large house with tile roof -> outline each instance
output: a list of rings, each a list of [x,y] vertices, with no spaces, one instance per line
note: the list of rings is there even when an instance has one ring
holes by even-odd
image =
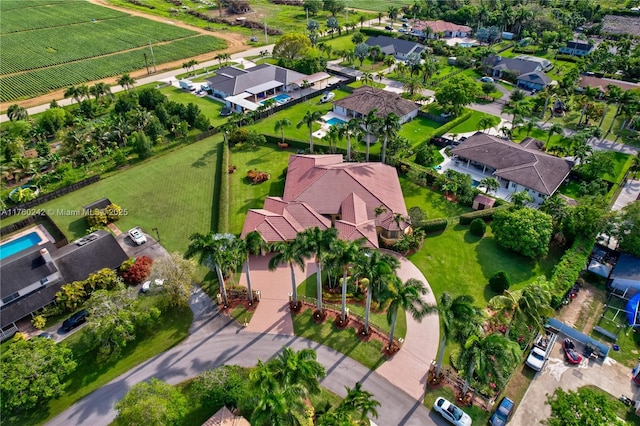
[[[409,55],[414,54],[420,55],[424,51],[426,47],[419,43],[387,36],[379,35],[380,36],[370,37],[364,42],[369,46],[379,46],[383,54],[388,55],[393,55],[396,59],[401,60],[407,59]]]
[[[459,37],[462,38],[469,37],[472,31],[472,27],[457,24],[441,20],[432,21],[412,20],[412,28],[411,35],[415,35],[421,37],[437,38],[441,35],[447,38]]]
[[[568,176],[574,164],[571,161],[544,153],[537,148],[539,145],[535,139],[529,138],[518,144],[481,132],[477,132],[459,145],[451,150],[455,160],[462,166],[480,172],[484,175],[497,178],[503,188],[512,193],[526,191],[531,195],[536,203],[540,203],[555,193],[560,186]]]
[[[383,118],[394,112],[400,119],[400,123],[404,124],[417,116],[420,106],[413,102],[402,98],[398,93],[375,89],[369,86],[363,86],[354,90],[352,94],[333,103],[333,112],[339,115],[349,118],[361,118],[367,115],[371,110],[377,109],[376,115]]]
[[[117,269],[128,257],[111,233],[100,230],[59,248],[49,241],[25,250],[3,259],[0,269],[2,284],[0,288],[0,320],[3,330],[7,327],[16,327],[14,323],[53,302],[56,294],[64,284],[84,280],[91,274],[105,268]]]
[[[258,231],[266,242],[290,241],[300,232],[308,228],[318,227],[324,229],[336,227],[339,238],[346,240],[364,239],[366,246],[379,248],[379,238],[387,242],[393,242],[411,231],[404,199],[395,168],[381,163],[344,163],[342,155],[291,155],[289,162],[283,197],[267,197],[263,209],[252,209],[248,211],[242,232],[242,237],[253,231]]]

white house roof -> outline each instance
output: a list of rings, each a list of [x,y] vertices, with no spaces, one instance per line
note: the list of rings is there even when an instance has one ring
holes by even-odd
[[[284,84],[275,80],[271,80],[269,81],[268,81],[246,89],[246,93],[247,92],[251,94],[259,94],[268,90],[270,90],[279,87],[283,85]]]
[[[246,99],[248,97],[252,95],[246,92],[245,92],[238,95],[226,97],[225,100],[229,102],[247,109],[254,111],[258,109],[259,105]]]

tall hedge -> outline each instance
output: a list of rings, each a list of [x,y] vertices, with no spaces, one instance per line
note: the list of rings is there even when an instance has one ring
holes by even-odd
[[[218,210],[218,226],[217,233],[225,233],[229,232],[229,206],[230,200],[229,163],[229,148],[227,143],[223,142],[222,147],[221,164],[218,171],[220,178],[220,186]]]
[[[560,295],[565,293],[576,281],[579,277],[580,273],[587,265],[588,260],[593,244],[593,239],[583,236],[577,238],[569,249],[565,253],[561,259],[554,267],[550,281],[553,286],[553,293]]]
[[[460,225],[469,225],[474,219],[479,218],[484,220],[485,222],[493,219],[493,215],[498,211],[506,209],[510,207],[509,205],[503,205],[495,208],[480,210],[467,213],[463,214],[459,217],[459,221]]]
[[[420,229],[427,233],[444,231],[447,226],[447,219],[441,218],[439,219],[434,219],[423,221],[420,227]]]

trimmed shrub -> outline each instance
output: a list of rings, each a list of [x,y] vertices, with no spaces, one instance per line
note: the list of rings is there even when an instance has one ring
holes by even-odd
[[[126,271],[122,272],[122,277],[125,282],[130,285],[135,285],[140,283],[147,279],[151,271],[151,267],[153,262],[149,257],[143,256],[135,259],[134,264],[129,267]]]
[[[476,218],[471,222],[470,227],[470,232],[474,235],[480,237],[484,236],[484,235],[486,231],[486,224],[482,218]]]
[[[505,206],[495,207],[490,209],[480,210],[468,213],[462,214],[459,219],[460,225],[470,225],[473,220],[477,218],[483,219],[485,221],[489,221],[493,219],[493,215],[498,211],[508,208],[510,206],[504,205]]]
[[[38,315],[32,318],[32,324],[36,329],[41,330],[45,328],[46,324],[46,319],[43,315]]]
[[[492,290],[498,294],[502,294],[504,291],[509,289],[510,285],[510,279],[507,273],[503,271],[499,271],[493,274],[489,280],[489,284]]]
[[[117,205],[112,203],[106,207],[104,211],[109,222],[114,222],[118,220],[123,215],[123,211],[121,207]]]
[[[420,227],[420,229],[427,233],[434,232],[440,232],[445,230],[447,226],[447,219],[439,218],[441,219],[433,219],[424,221]]]
[[[86,217],[89,227],[94,228],[98,228],[107,225],[108,221],[107,215],[103,211],[98,209],[95,209],[90,211]]]

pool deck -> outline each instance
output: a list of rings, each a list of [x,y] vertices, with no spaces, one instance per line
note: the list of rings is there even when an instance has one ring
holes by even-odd
[[[55,240],[42,225],[37,225],[22,229],[21,230],[9,235],[7,238],[1,240],[0,244],[4,244],[24,236],[34,232],[37,233],[41,240],[37,245],[43,245],[48,242],[54,243],[55,245]]]

